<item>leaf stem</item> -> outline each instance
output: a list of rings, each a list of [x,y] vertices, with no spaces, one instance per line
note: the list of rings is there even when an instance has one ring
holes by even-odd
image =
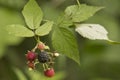
[[[76,0],[78,5],[80,6],[80,4],[79,0]]]
[[[34,37],[38,44],[40,41],[40,40],[39,36],[35,35]]]

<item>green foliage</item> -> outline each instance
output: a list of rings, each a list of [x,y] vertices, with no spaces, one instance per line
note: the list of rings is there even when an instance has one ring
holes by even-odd
[[[98,11],[103,8],[99,7],[88,6],[83,4],[84,5],[74,5],[70,6],[65,9],[65,15],[63,15],[63,16],[59,18],[57,23],[56,28],[54,28],[52,35],[52,43],[54,48],[58,51],[66,55],[70,58],[77,62],[77,63],[81,63],[78,61],[80,61],[79,56],[79,52],[76,40],[74,36],[71,31],[70,31],[66,28],[72,25],[73,25],[74,22],[79,22],[83,21],[87,19],[93,15],[96,14],[94,13]]]
[[[43,80],[41,79],[49,80],[53,79],[54,80],[101,80],[120,80],[120,51],[120,45],[111,45],[107,44],[103,41],[95,40],[94,41],[86,39],[83,39],[80,35],[76,34],[79,47],[81,61],[81,65],[80,67],[72,61],[61,54],[57,61],[56,62],[57,65],[54,66],[56,74],[53,78],[46,79],[41,73],[42,73],[42,71],[38,72],[36,70],[31,72],[32,71],[25,71],[26,66],[25,57],[26,50],[30,48],[34,45],[30,42],[34,42],[34,39],[29,38],[24,40],[20,45],[20,43],[23,38],[19,37],[16,37],[9,34],[4,29],[6,25],[13,24],[22,24],[26,25],[22,22],[24,21],[21,16],[20,11],[23,7],[23,6],[28,0],[0,0],[0,37],[0,66],[0,76],[1,74],[0,80],[33,80],[38,79]],[[115,40],[120,40],[119,32],[120,28],[120,20],[118,19],[120,15],[120,4],[119,6],[120,0],[80,0],[82,6],[82,3],[87,4],[106,7],[104,9],[92,17],[88,19],[89,20],[84,22],[87,23],[91,23],[98,24],[98,23],[106,28],[106,29],[109,33],[108,35],[110,39]],[[57,20],[57,19],[59,15],[64,8],[70,4],[72,4],[76,3],[75,0],[37,0],[38,4],[39,2],[43,11],[44,9],[44,20],[48,19],[49,20],[54,21],[55,24],[54,27],[62,27],[67,28],[70,26],[71,28],[73,24],[74,26],[74,23],[70,17],[66,15],[62,15],[60,19],[61,20]],[[41,40],[47,41],[50,37],[48,39],[47,35],[46,37],[41,37]],[[67,76],[63,73],[60,73],[60,76],[58,70],[63,70],[66,72]],[[17,68],[14,67],[17,67],[18,71],[17,69],[14,74],[13,69]],[[37,68],[39,66],[41,68],[43,67],[38,65],[37,64]],[[57,21],[58,21],[59,25],[58,24],[56,25]],[[51,44],[48,41],[47,44]],[[64,79],[62,77],[66,76]],[[51,29],[54,31],[54,28]],[[57,77],[61,76],[61,78]],[[18,69],[19,66],[20,69]],[[62,53],[65,54],[67,53]],[[13,68],[12,70],[11,67]]]
[[[72,32],[65,28],[61,27],[54,27],[54,29],[52,35],[52,43],[54,48],[59,52],[66,55],[67,56],[75,61],[79,64],[80,63],[79,60],[79,52],[76,40],[73,34],[72,33]]]
[[[70,17],[66,16],[67,15],[63,15],[59,17],[56,23],[58,24],[56,25],[59,25],[61,27],[66,27],[66,28],[73,25],[73,22]]]
[[[86,20],[92,16],[98,11],[104,7],[99,7],[84,5],[86,4],[82,4],[80,5],[73,5],[66,8],[65,13],[67,16],[71,17],[72,21],[75,22],[81,22]]]
[[[26,37],[30,37],[34,36],[34,33],[30,30],[22,25],[16,25],[18,24],[14,25],[11,25],[7,26],[7,30],[9,33],[10,34],[15,35],[13,36]]]
[[[43,14],[40,7],[39,6],[36,2],[35,0],[29,0],[29,1],[25,6],[22,12],[25,19],[26,23],[27,24],[29,28],[34,29],[38,28],[42,20]]]
[[[55,49],[59,52],[66,55],[67,56],[75,61],[80,64],[79,53],[77,42],[74,35],[73,34],[69,29],[69,25],[70,26],[74,25],[74,22],[79,22],[87,20],[87,19],[93,15],[103,7],[98,7],[90,6],[83,4],[79,5],[74,5],[70,6],[65,9],[65,14],[61,16],[55,21],[57,21],[54,26],[52,34],[52,42],[54,49]],[[27,4],[25,6],[22,12],[25,19],[26,23],[31,30],[32,28],[32,31],[26,28],[21,26],[22,25],[12,25],[7,27],[8,32],[15,35],[15,36],[24,37],[31,37],[36,35],[41,36],[47,35],[52,29],[53,23],[55,22],[51,21],[48,21],[42,25],[40,26],[43,16],[43,14],[40,7],[39,6],[36,2],[35,0],[29,0]]]
[[[49,34],[49,33],[51,30],[53,25],[53,21],[48,21],[42,25],[35,31],[36,35],[43,36]]]

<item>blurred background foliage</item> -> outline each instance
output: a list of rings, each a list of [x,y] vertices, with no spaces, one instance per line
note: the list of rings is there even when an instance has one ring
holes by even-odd
[[[26,64],[25,55],[28,49],[29,51],[34,45],[35,47],[35,40],[32,38],[20,38],[13,36],[9,35],[5,30],[5,26],[11,24],[25,24],[24,21],[21,11],[27,0],[0,0],[0,51],[0,80],[120,80],[120,45],[111,45],[104,41],[94,41],[82,38],[80,35],[76,34],[79,45],[81,66],[80,64],[80,66],[73,61],[67,58],[63,55],[60,56],[56,61],[55,67],[56,73],[55,77],[50,79],[44,77],[42,67],[39,65],[37,65],[37,70],[33,71],[28,71]],[[95,23],[103,25],[108,31],[109,33],[109,37],[113,40],[120,41],[120,12],[120,4],[119,6],[120,0],[80,0],[81,3],[84,3],[90,5],[96,6],[100,6],[104,7],[104,9],[98,12],[92,17],[85,22],[86,23]],[[47,19],[55,21],[60,14],[61,16],[61,14],[66,7],[72,4],[76,4],[76,0],[37,0],[37,1],[41,7],[44,12],[44,18]],[[42,41],[49,45],[51,45],[49,34],[48,36],[42,37]]]

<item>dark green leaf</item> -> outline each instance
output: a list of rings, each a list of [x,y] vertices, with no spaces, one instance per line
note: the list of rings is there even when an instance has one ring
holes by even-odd
[[[73,34],[72,33],[72,32],[65,28],[61,27],[55,27],[52,35],[52,43],[54,48],[59,52],[63,54],[64,54],[78,63],[79,63],[79,52],[76,40]]]

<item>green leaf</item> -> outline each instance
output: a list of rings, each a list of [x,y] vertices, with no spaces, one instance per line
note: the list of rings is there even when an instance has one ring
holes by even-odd
[[[61,27],[68,27],[72,25],[73,25],[73,23],[71,19],[69,19],[71,18],[65,15],[63,15],[59,17],[57,22],[56,23]]]
[[[67,56],[75,61],[79,64],[80,63],[79,60],[79,52],[76,40],[73,34],[72,33],[72,32],[65,28],[61,27],[54,27],[54,28],[52,36],[52,43],[54,48],[59,52],[66,55]]]
[[[16,25],[18,24],[14,25],[8,25],[6,28],[6,29],[8,32],[10,34],[21,37],[30,37],[34,36],[34,33],[30,30],[22,25],[18,25],[20,24]]]
[[[59,26],[62,27],[68,27],[72,25],[73,25],[72,19],[71,21],[69,18],[64,18],[64,19]]]
[[[23,15],[25,19],[26,23],[27,24],[29,28],[34,29],[38,28],[39,27],[42,20],[43,14],[40,7],[39,6],[36,2],[35,0],[29,0],[29,1],[25,6],[22,12]]]
[[[98,11],[104,7],[99,7],[84,5],[86,4],[82,4],[80,5],[73,5],[66,8],[65,13],[67,16],[71,17],[73,22],[81,22],[86,20],[92,16]]]
[[[94,40],[105,40],[111,43],[112,44],[120,44],[120,42],[117,42],[109,39],[107,34],[108,34],[107,30],[102,26],[98,24],[76,24],[76,28],[75,31],[77,32],[82,36],[89,39]]]
[[[109,43],[114,44],[120,44],[120,42],[115,41],[111,40],[107,40]]]
[[[75,31],[77,32],[82,36],[89,39],[94,40],[98,39],[101,40],[109,40],[107,35],[108,33],[106,29],[102,26],[98,24],[76,24],[76,28]]]
[[[53,21],[48,21],[41,26],[35,31],[36,35],[43,36],[49,34],[49,33],[52,29],[53,23]]]

